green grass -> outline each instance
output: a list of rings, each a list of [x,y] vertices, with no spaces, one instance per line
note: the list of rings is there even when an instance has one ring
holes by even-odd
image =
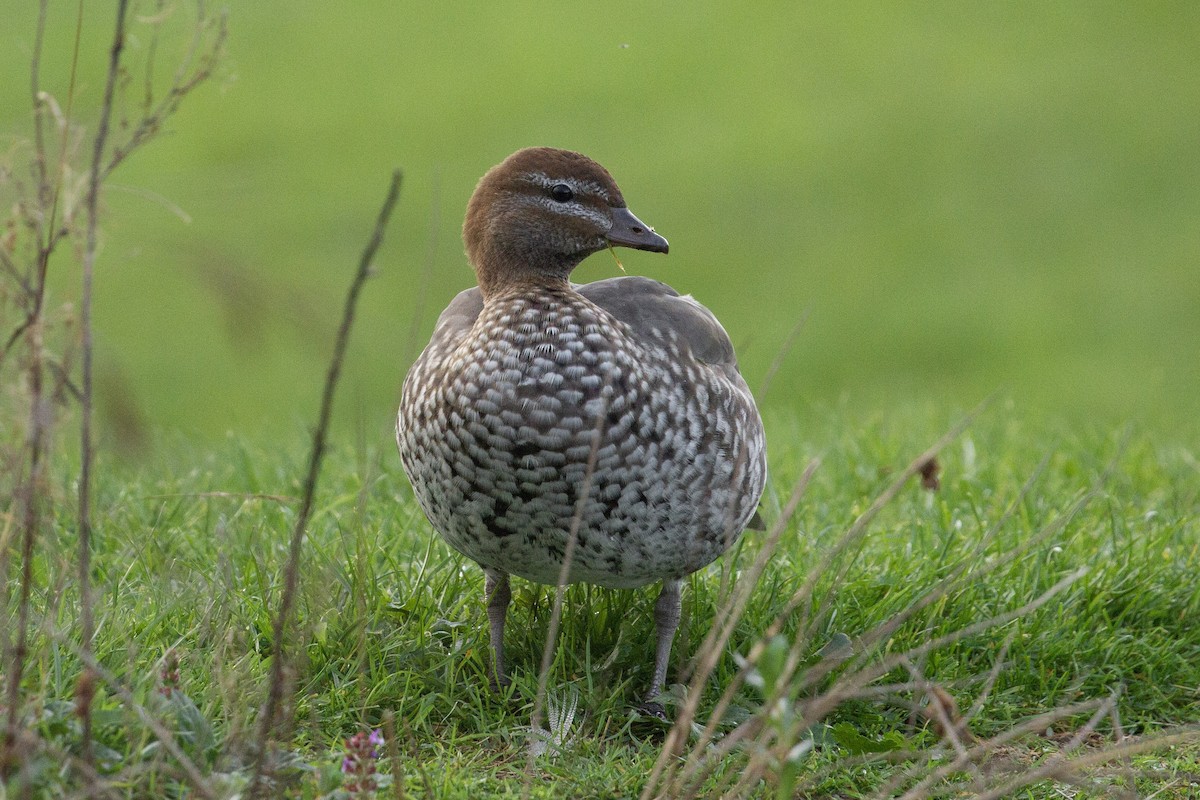
[[[880,646],[857,654],[866,664],[1025,604],[1082,566],[1087,573],[1035,613],[931,652],[920,668],[967,708],[978,696],[1006,638],[1011,646],[972,731],[991,737],[1043,711],[1121,690],[1117,713],[1126,734],[1147,735],[1200,717],[1200,535],[1200,488],[1196,452],[1132,428],[1117,432],[1022,421],[1012,404],[996,404],[941,456],[943,487],[931,493],[912,483],[878,516],[865,538],[834,560],[813,591],[815,634],[802,650],[808,660],[840,633],[856,639],[911,606],[957,566],[967,575]],[[344,442],[332,452],[304,553],[291,674],[291,797],[315,797],[338,786],[342,740],[358,731],[386,726],[396,742],[382,769],[402,776],[410,797],[520,796],[525,781],[527,729],[553,591],[518,580],[506,639],[515,683],[511,696],[497,698],[486,689],[486,636],[480,571],[432,536],[381,430],[356,448]],[[256,495],[296,495],[304,442],[295,437],[263,446],[232,438],[213,450],[172,438],[140,467],[104,462],[97,485],[96,546],[97,656],[149,711],[165,721],[214,785],[234,787],[245,779],[256,709],[264,698],[271,633],[294,504]],[[768,414],[773,480],[764,508],[770,521],[808,458],[823,461],[705,691],[701,720],[737,671],[734,654],[745,654],[829,547],[903,466],[948,427],[953,417],[930,408],[862,419],[839,407],[811,407]],[[531,779],[532,797],[636,797],[657,756],[664,727],[630,711],[650,668],[653,591],[612,592],[577,585],[570,590],[549,686],[556,701],[576,696],[580,706],[562,753],[537,759]],[[79,745],[71,701],[79,673],[72,523],[66,511],[52,537],[39,542],[35,599],[39,632],[25,690],[30,723],[52,746],[29,770],[48,795],[70,783],[52,753]],[[898,700],[855,699],[832,711],[816,752],[800,765],[800,779],[830,772],[813,791],[865,797],[901,766],[838,766],[856,752],[852,733],[928,747],[937,740]],[[129,703],[104,684],[97,700],[102,762],[121,796],[153,796],[177,785],[167,759]],[[738,576],[762,545],[763,534],[751,532],[717,566],[688,581],[674,673],[686,664],[714,618],[722,575]],[[1194,786],[1200,775],[1195,744],[1136,760],[1158,786]],[[1005,759],[1021,764],[1055,748],[1051,741],[1027,735]],[[172,648],[179,657],[179,692],[162,698],[162,658]],[[735,696],[731,720],[751,714],[763,703],[760,692],[743,686]],[[1110,769],[1092,773],[1094,796],[1124,775]],[[1050,528],[1051,533],[1005,564],[988,566]],[[783,631],[790,642],[806,622],[795,614]],[[988,529],[1000,524],[982,553],[972,552]],[[74,477],[58,471],[64,501]],[[1029,797],[1055,797],[1046,785]],[[908,679],[898,670],[882,682]]]

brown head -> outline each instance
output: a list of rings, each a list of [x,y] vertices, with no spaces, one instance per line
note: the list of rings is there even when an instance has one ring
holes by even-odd
[[[463,234],[467,254],[485,297],[506,285],[566,281],[573,268],[587,256],[611,245],[667,253],[669,243],[631,213],[613,177],[599,164],[579,153],[539,146],[520,150],[487,172],[480,181],[468,205]]]

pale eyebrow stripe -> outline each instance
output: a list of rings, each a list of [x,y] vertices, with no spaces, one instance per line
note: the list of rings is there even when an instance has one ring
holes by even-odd
[[[572,177],[556,178],[542,172],[525,173],[524,177],[535,185],[548,189],[557,184],[567,184],[576,194],[587,193],[597,195],[607,202],[611,199],[609,193],[600,185],[593,181],[587,180],[582,181]]]

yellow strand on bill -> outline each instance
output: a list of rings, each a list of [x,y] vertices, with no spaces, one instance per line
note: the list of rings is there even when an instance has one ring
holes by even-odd
[[[610,244],[608,248],[614,259],[618,268],[619,268],[622,273],[625,273],[626,271],[622,263],[616,253],[615,248]]]

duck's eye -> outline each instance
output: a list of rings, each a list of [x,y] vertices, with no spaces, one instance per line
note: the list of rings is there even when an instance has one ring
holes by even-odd
[[[557,202],[564,203],[571,201],[574,197],[574,193],[568,185],[560,183],[551,187],[550,192],[552,198]]]

